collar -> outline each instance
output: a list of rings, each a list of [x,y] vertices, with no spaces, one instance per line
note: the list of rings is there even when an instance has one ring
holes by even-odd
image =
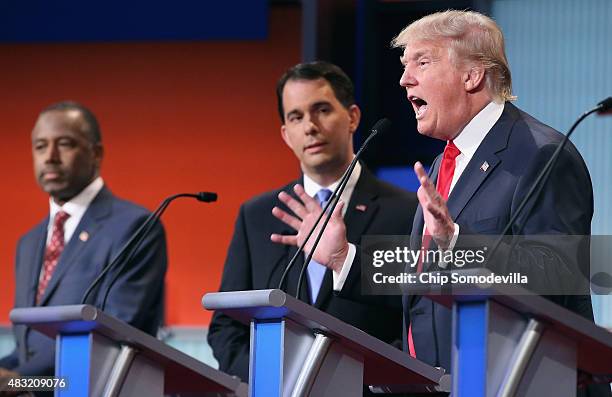
[[[104,183],[101,177],[98,177],[93,181],[78,194],[62,206],[58,205],[52,198],[49,199],[50,205],[50,211],[49,224],[52,225],[55,216],[61,209],[71,215],[71,217],[80,219],[87,209],[95,197],[103,187]]]
[[[344,202],[344,206],[343,213],[345,213],[351,197],[353,192],[361,173],[362,168],[359,162],[357,162],[353,171],[347,183],[344,191],[340,198]],[[313,180],[306,174],[304,174],[304,189],[307,194],[312,197],[316,194],[319,190],[327,188],[333,192],[338,186],[341,178],[336,181],[332,184],[328,186],[322,186],[318,184]]]
[[[453,141],[453,142],[461,152],[464,155],[469,159],[471,159],[482,142],[495,123],[498,121],[502,114],[504,109],[504,103],[499,104],[492,101],[479,112],[463,129]]]

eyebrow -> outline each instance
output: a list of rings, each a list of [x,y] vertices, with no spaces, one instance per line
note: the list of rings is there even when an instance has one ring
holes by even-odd
[[[288,118],[294,115],[299,115],[303,112],[296,110],[292,110],[290,111],[286,114],[285,118]]]
[[[314,103],[309,107],[312,109],[318,108],[324,106],[331,106],[331,102],[324,100],[326,101],[319,101]]]
[[[331,106],[331,102],[326,100],[321,100],[323,101],[318,101],[314,103],[309,106],[309,109],[315,109],[319,108],[323,106]],[[299,115],[303,113],[301,110],[293,109],[286,114],[286,117],[289,117],[293,115]]]
[[[410,59],[406,59],[406,58],[404,55],[400,56],[400,61],[403,65],[404,64],[409,61],[413,61],[417,60],[424,55],[429,55],[429,52],[431,51],[425,50],[419,50],[410,57]]]

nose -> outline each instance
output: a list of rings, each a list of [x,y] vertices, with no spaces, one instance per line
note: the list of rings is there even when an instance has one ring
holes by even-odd
[[[416,81],[412,73],[410,72],[408,67],[405,67],[399,82],[400,86],[405,87],[410,87],[416,85]]]
[[[304,121],[303,126],[305,135],[310,135],[314,134],[318,132],[318,127],[316,123],[316,121],[312,115],[305,115],[304,117]]]
[[[59,163],[60,161],[60,157],[58,147],[56,144],[52,143],[48,145],[44,154],[45,158],[45,163]]]

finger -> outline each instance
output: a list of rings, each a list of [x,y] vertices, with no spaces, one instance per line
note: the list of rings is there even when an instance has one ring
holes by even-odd
[[[321,208],[318,202],[307,194],[302,186],[298,184],[293,187],[295,192],[303,203],[309,213],[316,212],[320,210]]]
[[[297,236],[292,236],[276,234],[271,234],[270,238],[272,242],[281,244],[297,246]]]
[[[435,204],[435,203],[430,202],[427,207],[427,211],[437,220],[442,220],[446,218],[445,214],[446,214],[444,210],[440,206]]]
[[[275,206],[272,210],[272,214],[277,218],[294,229],[298,231],[301,226],[301,220],[289,214],[285,211]]]
[[[421,163],[417,161],[414,165],[414,171],[416,175],[418,180],[420,181],[423,176],[427,177],[427,173],[424,167]]]
[[[279,200],[284,203],[287,207],[291,209],[292,212],[302,219],[307,215],[306,209],[303,204],[298,201],[286,192],[282,191],[278,195]]]
[[[433,198],[438,194],[434,185],[428,177],[424,167],[420,162],[416,162],[414,166],[414,170],[417,177],[421,185],[424,189],[427,195]]]

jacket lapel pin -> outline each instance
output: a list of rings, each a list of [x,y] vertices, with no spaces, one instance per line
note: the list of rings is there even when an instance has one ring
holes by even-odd
[[[89,233],[86,231],[82,231],[79,235],[79,240],[83,241],[81,242],[85,242],[87,241],[89,237]]]
[[[355,208],[356,210],[361,212],[365,212],[367,208],[367,206],[363,204],[359,204],[355,206]]]
[[[486,160],[485,163],[484,161],[480,167],[480,169],[482,172],[486,172],[488,170],[489,166],[488,162]]]

